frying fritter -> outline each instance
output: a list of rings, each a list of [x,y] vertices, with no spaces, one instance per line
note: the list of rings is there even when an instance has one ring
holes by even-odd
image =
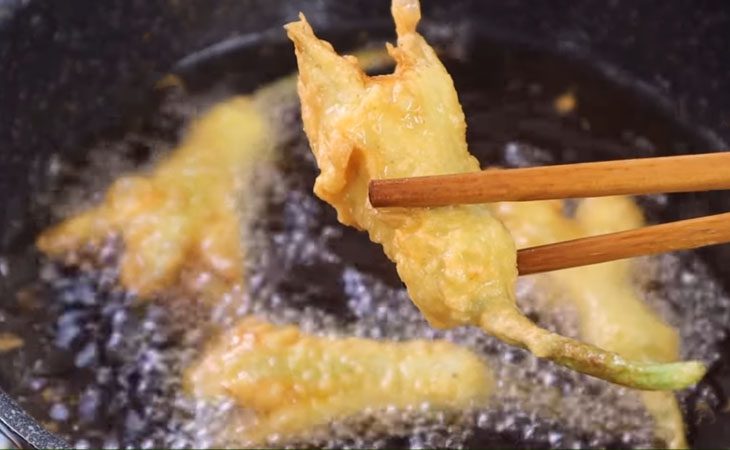
[[[228,431],[237,435],[237,441],[252,445],[260,443],[274,433],[286,439],[301,438],[317,427],[367,411],[376,411],[391,407],[402,408],[419,406],[425,402],[435,409],[462,409],[484,400],[492,389],[493,381],[488,369],[479,358],[469,351],[446,341],[423,341],[391,342],[357,338],[320,337],[306,334],[294,326],[278,326],[250,316],[221,336],[204,354],[203,358],[186,373],[185,388],[197,397],[212,399],[219,397],[233,398],[238,405],[253,413],[238,423],[239,429]]]
[[[314,192],[335,208],[342,223],[367,231],[372,240],[381,244],[387,256],[393,261],[413,300],[431,324],[437,327],[475,325],[509,343],[526,347],[537,356],[549,359],[567,367],[620,384],[641,389],[679,389],[696,383],[706,369],[698,362],[660,364],[628,361],[614,353],[552,333],[535,325],[520,312],[515,303],[516,251],[512,237],[484,204],[425,209],[373,209],[366,198],[370,179],[433,175],[480,170],[479,163],[468,153],[465,137],[465,121],[452,81],[433,50],[415,30],[421,16],[418,0],[394,0],[392,7],[398,38],[398,47],[387,46],[397,65],[392,75],[369,77],[360,69],[356,57],[340,57],[328,43],[318,39],[304,17],[286,27],[294,43],[299,67],[298,91],[302,105],[304,127],[321,172],[315,181]]]
[[[211,274],[212,282],[231,287],[242,282],[243,250],[241,244],[238,205],[240,191],[247,183],[255,163],[265,160],[271,152],[270,128],[255,101],[247,97],[237,97],[217,105],[192,124],[183,142],[148,175],[133,175],[122,177],[113,183],[101,204],[44,232],[37,241],[38,249],[52,256],[59,256],[80,248],[85,244],[97,244],[114,235],[122,236],[124,250],[121,260],[121,284],[144,298],[179,283],[182,271]]]
[[[276,113],[279,104],[289,104],[296,100],[294,76],[288,76],[278,80],[256,91],[253,95],[236,97],[215,105],[190,126],[180,146],[164,159],[148,174],[138,174],[122,177],[112,184],[100,205],[44,231],[35,243],[41,251],[53,257],[61,257],[91,244],[98,244],[113,236],[120,236],[124,246],[121,262],[121,283],[127,289],[147,298],[183,283],[213,301],[224,293],[241,287],[243,276],[244,250],[241,243],[246,210],[256,193],[251,184],[251,177],[256,167],[263,165],[274,156],[280,118]],[[358,53],[365,67],[378,68],[391,63],[383,50],[367,50]],[[162,79],[159,86],[182,84],[178,77],[170,75]]]
[[[554,298],[570,302],[578,311],[581,337],[592,344],[631,359],[644,362],[671,362],[679,359],[679,337],[677,332],[658,317],[641,299],[632,281],[632,260],[622,260],[559,271],[537,276],[542,289],[554,291]],[[519,247],[535,246],[593,235],[616,232],[644,226],[644,218],[636,203],[629,197],[607,197],[581,200],[572,219],[565,216],[563,201],[504,203],[495,205],[495,215],[508,227]],[[658,436],[672,448],[686,448],[682,415],[673,392],[641,392],[642,400],[655,419]]]
[[[228,289],[242,285],[244,275],[242,234],[246,229],[241,212],[251,198],[241,198],[241,194],[252,193],[249,181],[255,166],[272,157],[277,138],[272,135],[275,126],[269,110],[282,98],[295,98],[294,78],[285,78],[248,97],[238,97],[216,105],[192,124],[183,142],[148,175],[123,176],[113,184],[100,205],[41,234],[36,245],[48,255],[60,256],[89,244],[98,244],[113,235],[121,236],[124,246],[121,263],[121,281],[124,287],[145,297],[175,288],[184,272],[204,284],[202,292],[214,301]],[[262,443],[272,433],[288,439],[306,436],[307,432],[331,422],[371,410],[414,407],[427,403],[434,409],[462,409],[487,398],[494,382],[486,365],[474,353],[445,341],[389,342],[355,338],[329,338],[304,334],[296,326],[277,326],[250,316],[222,335],[204,352],[200,361],[186,371],[185,388],[195,396],[207,399],[221,397],[232,398],[251,414],[238,415],[231,424],[237,445]],[[384,51],[360,53],[367,66],[378,67],[385,64]]]

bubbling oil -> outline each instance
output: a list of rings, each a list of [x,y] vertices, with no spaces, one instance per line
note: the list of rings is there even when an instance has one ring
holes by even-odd
[[[181,388],[181,372],[192,363],[212,328],[226,327],[252,312],[279,324],[296,324],[308,333],[393,340],[444,338],[482,355],[494,372],[497,386],[491,400],[468,411],[440,412],[423,403],[408,410],[367,411],[317,430],[307,442],[271,441],[274,446],[345,448],[418,448],[503,446],[573,448],[662,446],[653,437],[653,425],[635,392],[552,365],[470,327],[441,331],[430,328],[409,298],[392,265],[367,237],[337,223],[334,211],[311,194],[317,170],[301,128],[294,91],[271,108],[282,131],[277,137],[280,157],[275,165],[260,167],[255,190],[246,195],[258,199],[245,240],[247,290],[224,297],[213,311],[201,310],[194,298],[174,297],[141,304],[119,287],[117,261],[123,246],[111,237],[103,247],[81,250],[69,258],[78,268],[44,260],[36,281],[20,292],[12,308],[31,325],[25,328],[21,319],[13,330],[27,341],[32,337],[46,348],[24,349],[24,371],[10,389],[28,409],[77,447],[236,447],[236,440],[226,429],[227,420],[238,411],[232,401],[208,402],[188,398]],[[568,118],[552,109],[554,95],[573,85],[563,80],[543,80],[526,69],[502,68],[504,77],[478,78],[473,62],[446,59],[469,119],[470,150],[486,164],[518,166],[552,163],[572,158],[570,150],[628,145],[640,138],[644,149],[653,146],[651,138],[624,131],[596,137],[591,130],[602,118],[576,116]],[[180,129],[206,106],[226,95],[218,84],[214,90],[195,92],[170,91],[146,127],[96,145],[83,167],[57,158],[48,169],[58,182],[54,194],[37,198],[57,221],[99,200],[108,184],[123,173],[149,166],[175,142]],[[692,252],[642,259],[635,279],[648,303],[682,334],[682,357],[716,362],[730,319],[730,300],[704,263]],[[578,337],[578,316],[566,303],[546,310],[547,298],[527,277],[517,285],[518,301],[526,314],[542,326],[565,335]],[[679,394],[685,409],[704,408],[710,415],[721,403],[717,393],[703,385]],[[647,198],[645,202],[663,202],[663,198]]]

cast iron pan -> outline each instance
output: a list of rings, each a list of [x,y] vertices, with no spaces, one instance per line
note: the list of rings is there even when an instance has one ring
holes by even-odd
[[[355,46],[359,38],[348,30],[384,30],[389,25],[388,1],[255,1],[219,0],[203,2],[164,0],[67,0],[63,2],[0,0],[0,194],[3,200],[0,212],[0,256],[12,265],[12,278],[0,273],[0,303],[11,297],[17,288],[35,277],[35,262],[13,256],[23,254],[48,219],[44,212],[30,207],[32,196],[47,189],[46,168],[50,155],[57,152],[73,160],[96,139],[127,126],[150,108],[150,88],[160,76],[175,67],[181,72],[213,50],[265,40],[283,43],[279,25],[293,18],[302,9],[317,27],[339,37],[340,46]],[[655,154],[670,154],[723,149],[730,135],[730,50],[726,41],[730,14],[720,2],[660,1],[635,2],[627,0],[543,3],[526,0],[432,2],[424,1],[425,28],[436,38],[445,27],[475,37],[474,42],[503,43],[534,55],[533,62],[549,74],[551,61],[560,60],[555,71],[573,66],[578,80],[583,72],[610,79],[619,94],[624,89],[644,97],[651,106],[635,112],[636,125],[651,129],[654,116],[676,124],[677,129]],[[66,444],[26,415],[8,395],[0,392],[0,418],[5,432],[19,446],[62,447]],[[667,207],[654,211],[656,220],[670,220],[730,210],[730,200],[721,193],[676,196]],[[688,421],[691,442],[696,448],[730,446],[730,414],[722,411],[709,421],[690,415]],[[725,353],[702,384],[722,404],[730,391],[730,355],[724,343]],[[730,248],[723,246],[698,252],[727,290],[730,286]],[[293,60],[274,62],[252,52],[260,69],[257,79],[247,80],[253,86],[294,69]],[[13,359],[0,368],[0,387],[13,393],[13,373],[29,369]],[[473,446],[497,445],[518,447],[537,444],[486,436]],[[578,159],[603,159],[630,155],[619,150],[607,153],[598,149]],[[611,104],[595,106],[610,114]],[[500,53],[499,46],[483,50]]]

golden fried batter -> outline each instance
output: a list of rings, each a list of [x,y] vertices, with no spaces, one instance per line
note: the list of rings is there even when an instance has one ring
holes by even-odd
[[[392,9],[398,36],[398,47],[387,47],[397,64],[393,75],[369,77],[359,68],[357,58],[337,56],[330,44],[318,39],[304,18],[287,26],[290,38],[294,41],[299,68],[299,90],[304,128],[321,171],[314,186],[315,193],[336,208],[340,222],[368,231],[372,240],[383,245],[385,253],[393,261],[414,302],[434,326],[476,325],[505,341],[526,347],[535,354],[582,372],[625,385],[645,389],[677,389],[693,384],[704,374],[704,367],[697,362],[664,364],[629,362],[615,354],[541,329],[521,314],[515,305],[516,253],[512,237],[486,206],[473,205],[426,209],[373,209],[367,199],[368,182],[372,179],[431,175],[479,170],[479,163],[467,152],[464,117],[451,79],[434,52],[416,31],[420,15],[418,0],[394,0]]]
[[[236,97],[216,105],[191,125],[183,142],[149,174],[122,177],[111,186],[101,204],[44,232],[37,240],[37,247],[46,254],[56,257],[78,250],[85,244],[97,244],[114,235],[120,235],[125,246],[121,262],[121,283],[127,289],[145,297],[179,285],[182,273],[190,273],[193,287],[212,298],[241,285],[244,253],[241,243],[241,233],[247,228],[241,224],[241,207],[247,203],[242,194],[256,193],[250,187],[250,178],[255,167],[273,156],[273,150],[276,145],[276,115],[272,112],[280,102],[295,100],[295,77],[285,77],[259,90],[251,97]],[[391,63],[386,52],[373,50],[358,53],[366,68],[377,68]],[[170,74],[160,81],[159,86],[180,85],[181,80]]]
[[[575,306],[580,318],[581,337],[590,343],[633,360],[648,362],[668,362],[679,360],[679,337],[676,331],[665,323],[644,304],[632,282],[630,259],[558,271],[536,277],[543,282],[541,288],[554,290],[556,299],[568,301]],[[643,214],[633,200],[627,197],[588,198],[579,203],[573,220],[565,216],[562,201],[503,203],[494,206],[495,214],[508,227],[519,247],[529,247],[594,235],[621,231],[644,226]],[[674,395],[667,392],[642,392],[642,399],[657,423],[657,435],[672,448],[686,448],[682,415]]]
[[[670,362],[677,359],[679,340],[676,331],[661,321],[639,298],[631,280],[631,262],[626,260],[612,262],[553,272],[544,276],[553,281],[559,291],[573,301],[581,317],[581,334],[588,341],[603,348],[615,351],[623,356],[640,361]],[[511,231],[519,247],[527,247],[640,227],[644,223],[639,207],[628,197],[607,197],[582,200],[577,208],[575,219],[567,218],[563,213],[562,201],[503,203],[495,205],[495,213]]]
[[[177,283],[183,270],[199,273],[210,273],[215,278],[232,286],[241,282],[243,264],[238,211],[238,195],[247,182],[254,164],[267,158],[271,151],[270,129],[254,101],[244,96],[217,105],[191,126],[182,144],[149,175],[133,175],[120,178],[109,189],[102,204],[43,233],[36,243],[41,251],[54,256],[75,250],[85,243],[99,242],[115,234],[122,235],[124,251],[121,261],[121,282],[126,288],[143,296],[156,293]]]
[[[276,141],[267,109],[281,97],[296,97],[292,78],[286,78],[257,92],[253,97],[239,97],[217,105],[192,124],[183,144],[148,175],[126,176],[116,181],[98,206],[43,233],[37,244],[42,251],[54,256],[72,252],[87,243],[99,243],[111,235],[121,235],[125,247],[121,262],[121,284],[144,296],[175,287],[184,271],[198,277],[209,273],[218,281],[204,290],[214,300],[220,289],[242,284],[243,273],[242,218],[240,212],[246,199],[238,198],[246,188],[254,166],[269,158]],[[200,398],[230,397],[252,414],[235,417],[236,442],[260,443],[273,432],[287,438],[304,437],[311,429],[372,409],[416,407],[426,402],[436,409],[463,408],[486,398],[494,382],[485,364],[471,352],[445,341],[386,342],[354,338],[329,338],[306,335],[293,326],[275,326],[255,318],[247,318],[220,337],[185,375],[185,389]],[[361,57],[369,67],[382,66],[387,56],[382,52],[362,52]]]
[[[403,408],[420,405],[425,402],[438,409],[462,409],[486,398],[492,388],[493,381],[487,368],[476,355],[447,341],[422,341],[390,342],[367,339],[322,337],[302,333],[297,327],[273,325],[251,316],[223,335],[204,354],[203,359],[186,372],[185,387],[190,393],[203,398],[229,397],[254,414],[235,433],[240,440],[252,445],[261,442],[274,433],[287,438],[306,438],[306,433],[317,427],[369,410],[376,411],[390,407]]]
[[[24,340],[18,336],[12,333],[6,332],[2,332],[0,335],[0,353],[4,353],[9,352],[15,350],[24,346]]]

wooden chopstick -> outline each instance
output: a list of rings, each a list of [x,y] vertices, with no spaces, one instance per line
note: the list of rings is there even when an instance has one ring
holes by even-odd
[[[421,207],[505,201],[520,201],[608,196],[617,195],[689,192],[730,189],[730,152],[623,160],[517,169],[489,170],[478,172],[438,176],[375,180],[371,181],[369,189],[370,203],[375,207]]]
[[[638,256],[690,249],[727,242],[730,242],[730,212],[646,227],[626,231],[567,241],[519,250],[517,257],[519,275],[526,275],[599,263]]]

